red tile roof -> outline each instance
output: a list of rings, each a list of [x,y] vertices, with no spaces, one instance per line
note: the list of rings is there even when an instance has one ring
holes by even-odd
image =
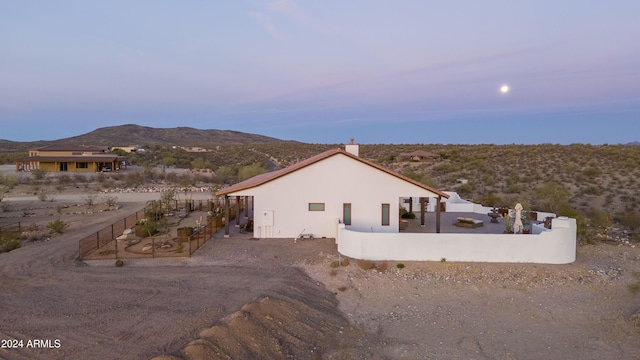
[[[226,195],[231,193],[256,187],[278,178],[335,155],[342,154],[391,175],[413,184],[419,187],[430,191],[444,198],[450,198],[445,193],[395,172],[339,148],[335,148],[324,152],[309,158],[283,169],[258,175],[216,192],[216,195]]]

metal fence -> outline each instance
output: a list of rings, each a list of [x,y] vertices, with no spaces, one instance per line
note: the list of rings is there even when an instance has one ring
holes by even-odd
[[[19,222],[14,222],[16,223],[12,223],[0,226],[0,234],[7,233],[15,233],[20,234],[22,231],[21,223]]]
[[[117,257],[117,246],[116,237],[122,234],[125,229],[134,227],[137,221],[145,217],[146,208],[144,208],[120,220],[115,223],[100,230],[94,234],[90,235],[79,241],[79,249],[80,259],[84,259],[89,255],[96,252],[98,249],[106,247],[113,244],[116,248],[114,253]]]
[[[133,229],[137,226],[138,220],[145,219],[149,209],[145,208],[118,221],[79,241],[79,259],[104,259],[137,258],[180,257],[190,256],[201,247],[219,230],[224,227],[225,211],[214,216],[208,216],[205,222],[194,227],[192,233],[186,236],[173,238],[168,224],[160,235],[138,238],[131,242],[117,239],[124,234],[126,229]],[[235,219],[236,213],[243,210],[242,204],[234,204],[230,209],[230,220]],[[191,211],[204,210],[201,201],[198,207],[195,203],[191,206]],[[141,249],[135,249],[135,245],[145,246]],[[171,247],[171,251],[165,251],[165,246]],[[207,208],[212,208],[210,203]],[[238,211],[237,206],[242,207]]]

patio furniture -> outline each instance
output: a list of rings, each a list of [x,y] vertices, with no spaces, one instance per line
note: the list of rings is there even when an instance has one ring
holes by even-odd
[[[399,225],[399,230],[406,230],[408,226],[408,220],[400,220]]]
[[[498,210],[497,208],[493,208],[488,214],[488,215],[491,219],[490,223],[499,223],[499,222],[498,218],[502,216],[501,215]]]
[[[479,220],[470,218],[466,218],[458,217],[456,223],[455,221],[454,225],[460,227],[471,228],[482,227],[484,224],[482,220]]]

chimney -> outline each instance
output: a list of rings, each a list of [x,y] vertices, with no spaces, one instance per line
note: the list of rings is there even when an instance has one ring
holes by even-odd
[[[354,145],[354,140],[352,137],[350,140],[350,143],[345,146],[345,148],[346,152],[350,153],[356,156],[359,156],[359,145],[355,144]]]

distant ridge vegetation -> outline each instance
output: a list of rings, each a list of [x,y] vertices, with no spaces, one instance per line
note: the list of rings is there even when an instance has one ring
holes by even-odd
[[[165,128],[155,128],[131,124],[100,128],[85,134],[51,141],[17,142],[0,139],[0,152],[9,152],[22,151],[43,146],[55,144],[96,145],[112,146],[139,145],[168,145],[191,146],[204,146],[238,144],[261,144],[282,142],[283,140],[260,135],[228,130],[218,130],[212,129],[204,130],[187,127]]]

